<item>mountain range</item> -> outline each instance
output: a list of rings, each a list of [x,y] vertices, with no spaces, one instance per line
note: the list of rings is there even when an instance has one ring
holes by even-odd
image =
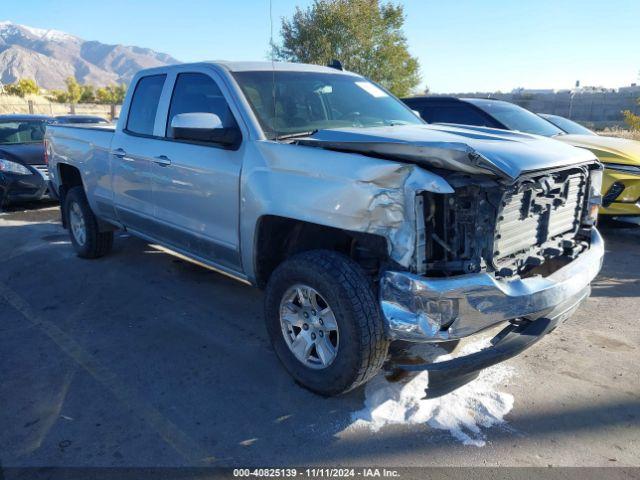
[[[63,88],[67,77],[75,77],[78,82],[102,86],[115,83],[128,83],[134,74],[140,69],[179,63],[179,61],[167,54],[136,46],[112,45],[94,41],[87,41],[73,35],[61,31],[40,29],[17,24],[9,21],[0,21],[0,83],[7,84],[22,78],[35,79],[39,86],[46,89]]]

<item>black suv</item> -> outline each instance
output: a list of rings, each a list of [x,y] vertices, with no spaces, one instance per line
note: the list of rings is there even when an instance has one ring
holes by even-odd
[[[423,119],[429,123],[441,123],[477,126],[517,131],[549,137],[565,133],[548,121],[533,113],[515,104],[499,100],[476,98],[430,97],[410,97],[402,100],[412,109],[418,112]]]

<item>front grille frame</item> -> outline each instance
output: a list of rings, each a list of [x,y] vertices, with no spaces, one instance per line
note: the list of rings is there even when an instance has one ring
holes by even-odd
[[[496,271],[508,275],[521,272],[528,267],[534,267],[550,259],[565,254],[566,250],[574,247],[576,238],[581,228],[581,222],[587,199],[589,172],[587,168],[579,167],[543,173],[536,176],[525,178],[505,190],[496,218],[494,242],[490,260],[491,264]]]
[[[598,163],[587,163],[579,165],[526,174],[511,183],[491,178],[451,172],[445,177],[454,190],[451,194],[422,193],[423,223],[424,240],[420,246],[425,250],[416,269],[417,273],[434,277],[438,277],[469,273],[486,272],[492,273],[501,278],[506,278],[526,275],[541,264],[559,257],[568,261],[587,247],[591,227],[583,222],[584,213],[588,210],[587,206],[590,187],[590,170],[598,167]],[[501,244],[496,236],[500,234],[505,208],[509,206],[508,197],[531,190],[531,194],[552,194],[546,199],[548,210],[547,219],[535,218],[515,226],[518,231],[535,233],[531,242],[518,249],[500,253],[495,246]],[[533,204],[545,206],[539,197]],[[557,179],[564,179],[560,186]],[[560,217],[551,217],[554,213]]]

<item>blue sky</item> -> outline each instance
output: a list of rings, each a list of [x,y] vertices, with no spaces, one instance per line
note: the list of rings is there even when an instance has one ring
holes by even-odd
[[[406,19],[405,30],[411,52],[420,59],[423,81],[434,92],[508,91],[515,87],[538,88],[569,88],[579,79],[583,85],[621,86],[640,81],[640,0],[448,0],[404,0]],[[270,29],[268,0],[111,0],[107,1],[35,0],[0,0],[0,19],[36,27],[62,30],[89,40],[142,46],[168,53],[182,61],[192,61],[221,58],[232,60],[264,59],[267,54]],[[273,0],[274,32],[277,38],[281,16],[291,16],[296,7],[310,4],[310,0]]]

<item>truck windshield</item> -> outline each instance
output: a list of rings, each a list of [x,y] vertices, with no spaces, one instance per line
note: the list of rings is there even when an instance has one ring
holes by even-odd
[[[267,137],[271,139],[329,128],[386,126],[406,124],[422,124],[422,121],[397,99],[364,78],[350,75],[312,72],[300,72],[246,71],[233,74],[260,123]]]
[[[507,129],[549,137],[563,134],[564,132],[548,121],[529,111],[517,105],[508,102],[492,100],[476,99],[465,99],[469,102],[472,103],[503,124]]]
[[[13,121],[0,121],[0,145],[18,144],[27,143],[37,143],[43,141],[45,129],[45,121]]]

